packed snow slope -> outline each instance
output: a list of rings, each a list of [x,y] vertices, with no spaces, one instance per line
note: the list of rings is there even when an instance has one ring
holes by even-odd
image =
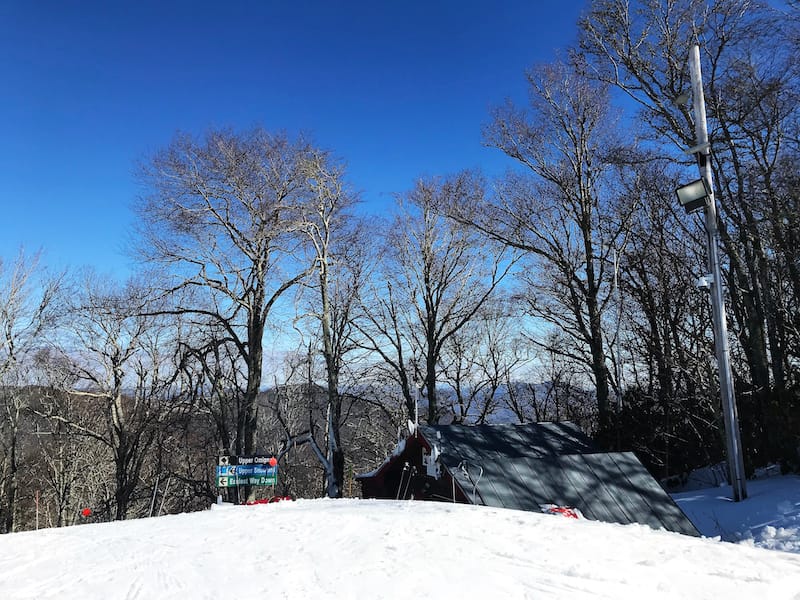
[[[615,599],[694,598],[800,599],[800,555],[652,530],[640,525],[622,526],[519,511],[440,503],[347,500],[307,500],[255,506],[216,506],[205,512],[12,534],[0,537],[0,597],[6,600],[59,598],[88,600],[197,599],[434,598],[484,599],[555,598]]]

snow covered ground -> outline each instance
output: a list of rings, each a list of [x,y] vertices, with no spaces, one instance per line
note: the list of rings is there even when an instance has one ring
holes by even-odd
[[[764,548],[800,553],[800,476],[790,475],[746,482],[748,498],[744,502],[732,503],[730,486],[701,490],[672,495],[674,499],[704,536],[719,537],[723,540],[758,546]]]
[[[667,598],[800,599],[800,554],[757,548],[767,527],[776,529],[764,537],[768,546],[779,547],[779,528],[792,532],[797,549],[797,512],[800,507],[800,479],[793,477],[749,483],[750,500],[736,506],[724,499],[725,488],[682,495],[677,501],[693,515],[706,515],[706,523],[718,523],[727,535],[737,531],[734,520],[741,517],[753,540],[741,545],[683,536],[636,525],[621,526],[525,512],[440,503],[343,500],[308,500],[256,506],[215,506],[204,512],[12,534],[0,537],[0,598],[5,600],[50,598],[92,600],[190,599],[439,598],[586,598],[632,599]],[[771,506],[789,520],[777,521],[764,511]]]

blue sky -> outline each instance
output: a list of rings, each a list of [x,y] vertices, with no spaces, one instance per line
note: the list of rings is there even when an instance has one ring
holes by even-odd
[[[123,250],[133,218],[129,205],[138,192],[133,174],[136,162],[167,144],[177,130],[201,133],[210,127],[263,125],[269,129],[308,132],[319,145],[333,150],[349,164],[350,180],[362,193],[365,212],[386,212],[394,193],[409,189],[416,177],[478,167],[495,174],[509,164],[497,151],[481,147],[480,129],[492,104],[525,97],[524,68],[548,60],[574,40],[583,0],[479,2],[450,0],[407,2],[297,0],[293,2],[78,2],[0,0],[0,257],[12,258],[22,246],[28,252],[43,249],[45,263],[56,268],[89,265],[124,277],[131,268]]]

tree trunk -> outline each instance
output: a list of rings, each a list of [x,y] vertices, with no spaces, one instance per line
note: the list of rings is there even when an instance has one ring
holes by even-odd
[[[6,512],[4,520],[4,533],[10,533],[14,532],[15,522],[15,515],[17,488],[17,474],[18,470],[17,457],[17,434],[16,425],[12,424],[13,429],[10,442],[9,457],[9,466],[6,485]]]

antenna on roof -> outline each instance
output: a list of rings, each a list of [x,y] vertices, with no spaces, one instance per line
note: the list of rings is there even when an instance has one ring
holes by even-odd
[[[415,401],[414,408],[414,419],[415,431],[418,426],[419,422],[419,413],[418,409],[420,392],[419,386],[419,382],[417,378],[416,369],[415,370],[413,382],[414,388],[414,397]]]

